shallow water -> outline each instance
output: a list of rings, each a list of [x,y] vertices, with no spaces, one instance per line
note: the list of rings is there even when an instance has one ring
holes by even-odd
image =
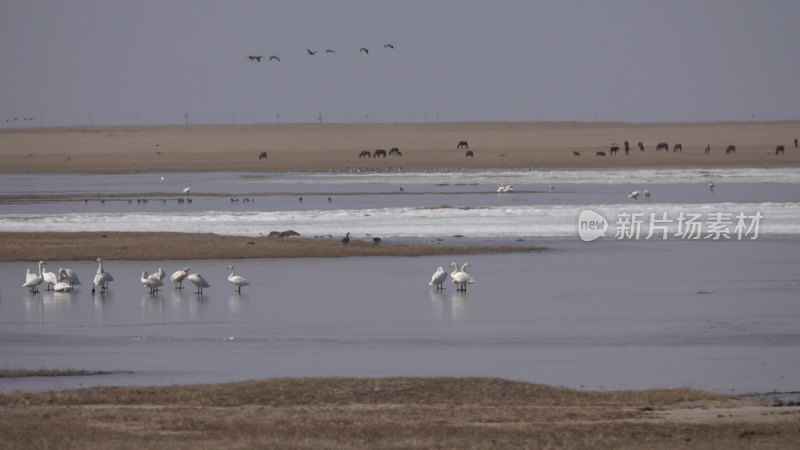
[[[466,293],[458,293],[451,284],[441,293],[426,284],[437,265],[446,266],[454,257],[384,257],[234,261],[236,272],[252,280],[240,297],[226,280],[228,261],[106,261],[104,267],[116,277],[109,293],[92,295],[90,282],[97,265],[89,262],[49,262],[50,270],[69,265],[78,272],[84,284],[73,294],[29,293],[21,287],[27,263],[0,263],[0,366],[14,368],[68,368],[132,372],[90,377],[0,379],[0,391],[62,388],[106,384],[160,385],[230,381],[283,376],[349,376],[372,377],[407,375],[493,376],[586,389],[626,389],[688,387],[726,393],[800,391],[800,278],[800,237],[785,237],[743,241],[635,241],[602,240],[584,244],[573,238],[536,241],[552,249],[543,253],[470,255],[471,272],[477,281]],[[188,265],[212,283],[201,298],[190,284],[180,292],[169,283],[151,297],[138,282],[140,271],[163,267],[167,273]]]

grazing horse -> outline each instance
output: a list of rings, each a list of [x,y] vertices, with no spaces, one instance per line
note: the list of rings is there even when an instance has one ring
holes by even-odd
[[[613,156],[614,155],[619,151],[619,145],[613,142],[609,150],[609,154]]]
[[[597,153],[596,151],[596,156],[606,156],[606,153],[602,151],[598,151]]]
[[[266,159],[268,158],[267,153],[268,152],[261,152],[259,155],[258,159]]]
[[[364,157],[371,158],[371,152],[366,150],[360,152],[359,157],[360,158]]]
[[[776,156],[778,154],[782,154],[785,152],[785,148],[784,145],[778,145],[776,148],[775,152]]]
[[[392,148],[391,148],[389,152],[389,155],[393,155],[402,156],[402,155],[398,148],[396,147]]]
[[[637,146],[640,151],[644,151],[644,146],[642,142],[638,142]]]
[[[580,156],[580,153],[577,151],[573,151],[573,156]]]
[[[704,150],[706,155],[709,155],[711,150],[710,144],[707,144],[707,145]]]
[[[469,147],[468,143],[469,142],[461,140],[463,141],[459,141],[458,146],[457,144],[457,149],[459,149],[463,147],[468,149]]]
[[[624,141],[624,147],[626,156],[629,155],[629,149],[630,151],[629,142],[627,141],[628,140]]]
[[[682,152],[682,145],[680,144],[675,144],[674,149],[673,147],[673,152]]]
[[[472,150],[468,150],[465,155],[465,157],[474,157],[474,154]]]
[[[726,154],[735,154],[736,149],[734,145],[729,145],[726,150]]]
[[[378,237],[374,237],[376,238],[373,238],[373,244],[377,246],[378,246],[382,243],[382,239]]]
[[[668,151],[669,149],[668,143],[664,142],[660,142],[662,143],[658,143],[656,147],[657,152],[663,149],[663,150]]]
[[[373,156],[376,158],[381,156],[385,158],[387,157],[386,151],[382,149],[376,149]]]

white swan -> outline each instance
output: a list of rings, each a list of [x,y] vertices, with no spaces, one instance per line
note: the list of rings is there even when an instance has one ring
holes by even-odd
[[[237,291],[240,295],[241,291],[241,288],[250,284],[248,280],[243,277],[239,275],[235,275],[233,266],[227,266],[227,269],[231,270],[231,274],[227,278],[229,282],[237,286]]]
[[[210,287],[210,284],[203,278],[201,274],[195,273],[196,274],[191,274],[187,276],[188,280],[194,284],[198,289],[195,293],[202,294],[203,287],[204,288]]]
[[[163,286],[163,282],[162,281],[166,275],[162,268],[158,267],[157,271],[149,276],[149,278],[151,278],[155,280],[157,280],[162,284],[158,284],[155,288],[155,291],[157,291],[159,286]]]
[[[72,292],[73,288],[73,286],[68,282],[64,281],[60,281],[56,283],[55,283],[53,287],[53,291],[56,292]]]
[[[182,192],[185,194],[190,194],[191,188],[190,186],[186,186],[188,187],[184,188]]]
[[[173,273],[170,278],[170,281],[174,283],[178,283],[177,289],[182,289],[182,282],[187,276],[190,269],[189,267],[186,267]]]
[[[714,186],[714,183],[712,182],[711,181],[708,185],[709,190],[713,190]]]
[[[43,261],[39,261],[39,274],[31,273],[29,268],[26,269],[26,280],[22,287],[28,287],[31,293],[38,293],[38,287],[43,281],[42,270],[42,266],[46,263]]]
[[[51,290],[55,284],[59,282],[55,273],[53,272],[49,272],[42,270],[43,282],[47,285],[46,288],[47,290]],[[46,266],[46,261],[42,264]]]
[[[101,292],[105,292],[108,288],[108,283],[114,280],[113,276],[109,273],[104,271],[102,262],[101,258],[97,258],[98,268],[95,276],[93,282],[94,286],[100,287]]]
[[[447,276],[447,272],[442,268],[444,267],[439,266],[432,276],[429,285],[436,285],[436,289],[439,290],[444,289],[443,284]]]
[[[469,284],[475,283],[475,281],[470,274],[465,271],[466,267],[470,266],[469,262],[465,262],[459,271],[458,265],[454,261],[449,265],[454,268],[453,272],[450,275],[453,283],[458,285],[457,291],[462,291],[466,292],[466,285]]]
[[[148,276],[148,272],[144,271],[141,276],[140,281],[145,287],[150,289],[150,293],[153,294],[158,287],[163,285],[163,282],[156,276]]]
[[[65,280],[70,283],[71,286],[80,285],[81,283],[76,273],[72,269],[66,268],[59,268],[59,281]]]

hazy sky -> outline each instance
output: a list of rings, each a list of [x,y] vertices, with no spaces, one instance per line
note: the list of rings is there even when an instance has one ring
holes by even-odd
[[[0,127],[28,126],[184,123],[187,112],[191,123],[229,123],[280,122],[316,122],[321,112],[323,122],[526,121],[695,121],[800,119],[800,1],[796,0],[659,0],[371,1],[31,0],[0,0],[0,117],[19,122],[0,121]],[[279,55],[281,62],[250,62],[247,55]],[[309,57],[306,48],[321,52]],[[369,55],[359,52],[359,47],[369,48]]]

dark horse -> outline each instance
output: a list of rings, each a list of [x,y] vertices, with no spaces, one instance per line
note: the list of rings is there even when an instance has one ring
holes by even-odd
[[[782,154],[785,152],[785,148],[784,145],[778,145],[776,148],[775,152],[776,156],[778,154]]]
[[[640,151],[644,151],[644,144],[642,142],[638,142],[637,147],[638,147]]]
[[[468,150],[465,155],[465,157],[474,157],[474,154],[472,150]]]
[[[457,144],[457,149],[459,149],[463,147],[468,149],[469,147],[468,143],[469,142],[461,140],[463,141],[459,141],[458,146]]]
[[[726,154],[735,154],[736,149],[734,145],[729,145],[726,149]]]
[[[261,152],[258,158],[259,159],[267,159],[268,157],[266,152]]]
[[[619,151],[619,145],[613,142],[609,150],[609,154],[613,156],[614,155]]]
[[[626,156],[627,155],[629,155],[629,149],[630,151],[629,142],[627,141],[628,140],[624,141],[624,147]]]
[[[673,147],[673,152],[682,152],[682,145],[680,144],[675,144],[674,149]]]
[[[371,152],[366,150],[360,152],[359,157],[360,158],[364,157],[371,158]]]
[[[705,153],[706,155],[710,154],[711,148],[710,144],[706,144],[708,145],[705,148]]]
[[[402,156],[402,154],[397,147],[393,147],[395,148],[391,148],[389,152],[389,155],[393,155]]]
[[[596,152],[596,156],[606,156],[606,153],[601,151],[597,151],[599,152]]]
[[[384,157],[384,159],[387,155],[385,150],[381,149],[376,149],[373,156],[376,158],[380,156]]]
[[[662,142],[657,144],[656,149],[658,151],[662,150],[669,151],[669,148],[668,143],[664,142]]]

